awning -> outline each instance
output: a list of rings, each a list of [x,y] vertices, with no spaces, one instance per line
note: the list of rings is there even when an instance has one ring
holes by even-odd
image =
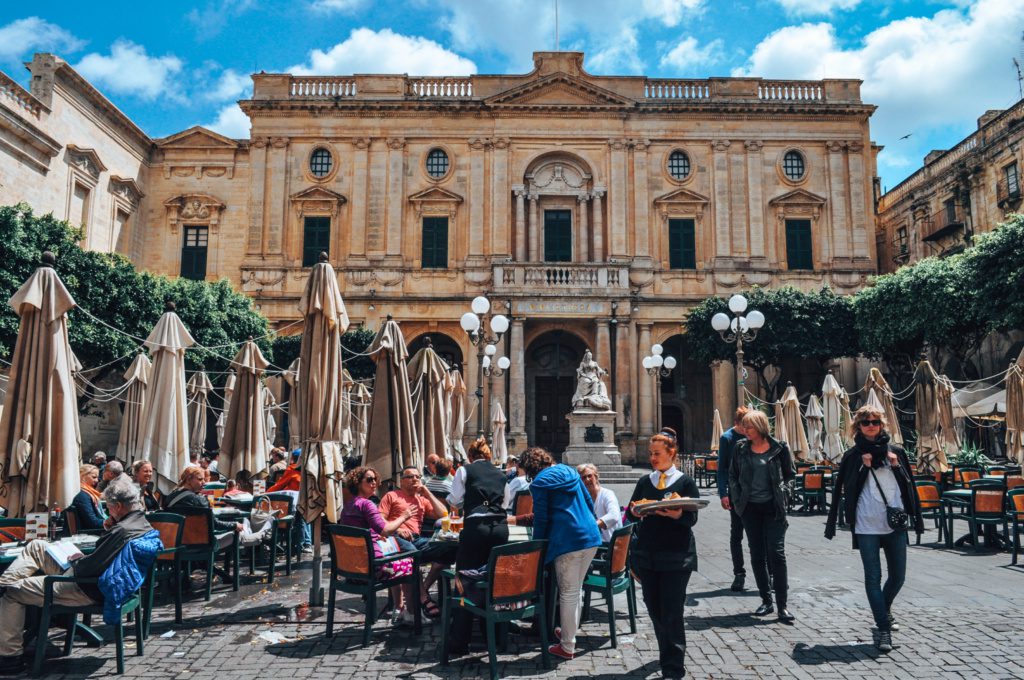
[[[983,381],[977,381],[955,391],[952,398],[953,412],[955,418],[994,419],[1000,420],[1005,417],[1006,409],[1006,388]]]

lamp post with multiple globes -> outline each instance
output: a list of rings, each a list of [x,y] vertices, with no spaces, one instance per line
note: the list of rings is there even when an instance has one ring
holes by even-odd
[[[736,345],[736,398],[737,408],[744,403],[744,387],[745,369],[743,363],[743,343],[753,341],[756,337],[759,330],[764,326],[765,318],[763,314],[757,310],[746,311],[749,302],[743,295],[735,294],[729,300],[728,305],[733,317],[721,312],[715,314],[711,320],[712,329],[716,330],[724,341]]]
[[[677,365],[677,361],[673,356],[663,356],[664,348],[659,344],[653,344],[650,350],[651,354],[642,360],[642,366],[646,369],[647,373],[655,378],[655,409],[656,413],[655,420],[655,429],[660,431],[662,426],[661,399],[661,381],[663,377],[668,377]]]
[[[497,352],[497,344],[510,325],[509,319],[503,314],[491,314],[491,303],[485,296],[476,296],[471,303],[471,310],[463,314],[460,320],[460,325],[467,334],[472,345],[477,347],[479,372],[476,391],[477,403],[477,436],[484,436],[484,423],[483,382],[485,375],[488,379],[488,393],[490,393],[492,376],[500,377],[510,367],[510,361],[506,356],[496,360],[497,368],[492,368],[492,358]],[[491,335],[486,332],[485,327],[489,327]]]

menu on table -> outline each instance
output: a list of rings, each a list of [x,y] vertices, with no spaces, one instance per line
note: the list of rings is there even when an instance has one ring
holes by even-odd
[[[27,513],[26,518],[25,537],[27,541],[38,539],[48,539],[49,517],[49,513],[42,512],[40,513]]]
[[[253,491],[254,495],[261,495],[266,493],[266,480],[262,479],[253,480]]]

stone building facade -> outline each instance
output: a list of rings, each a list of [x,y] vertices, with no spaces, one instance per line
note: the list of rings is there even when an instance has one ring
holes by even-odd
[[[399,75],[314,76],[256,73],[252,98],[240,103],[252,122],[250,139],[235,141],[198,127],[150,143],[135,175],[140,203],[124,234],[88,245],[125,252],[140,267],[167,274],[229,280],[254,297],[259,308],[280,328],[293,322],[309,265],[323,249],[335,265],[352,320],[374,328],[386,313],[398,319],[411,346],[429,335],[441,353],[464,365],[469,386],[478,384],[477,353],[458,324],[473,297],[484,293],[512,322],[498,349],[513,362],[506,375],[489,378],[493,395],[506,406],[513,450],[532,444],[561,448],[576,366],[587,347],[609,371],[619,439],[627,459],[662,423],[680,430],[684,450],[707,449],[713,407],[727,415],[735,403],[732,365],[705,366],[678,354],[679,368],[659,385],[640,365],[654,342],[678,349],[680,327],[688,307],[711,295],[725,296],[753,285],[856,291],[874,271],[878,259],[872,225],[875,154],[868,130],[873,107],[860,101],[859,80],[771,81],[754,78],[680,79],[593,76],[584,70],[582,52],[538,52],[529,74],[425,78]],[[854,390],[858,377],[848,361],[842,376]]]

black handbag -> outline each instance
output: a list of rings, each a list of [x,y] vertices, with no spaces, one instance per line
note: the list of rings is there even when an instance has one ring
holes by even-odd
[[[886,518],[888,526],[894,531],[906,531],[909,527],[909,515],[904,509],[890,506],[886,497],[875,475],[874,470],[869,468],[871,474],[886,506]]]

